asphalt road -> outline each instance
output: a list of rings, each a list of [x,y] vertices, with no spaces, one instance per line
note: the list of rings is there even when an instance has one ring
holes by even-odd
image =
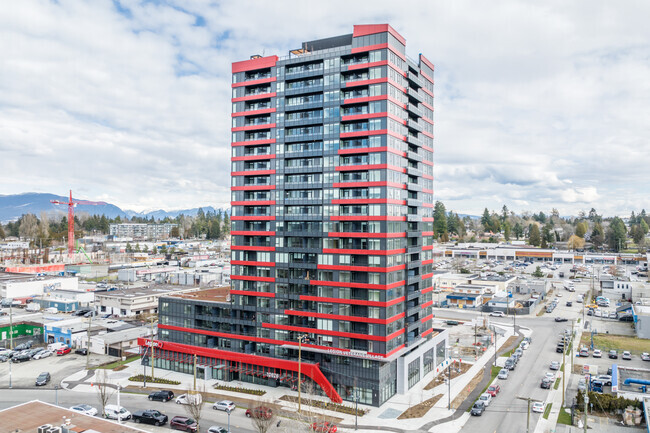
[[[62,407],[66,408],[83,403],[89,404],[100,410],[100,406],[97,394],[64,390],[59,390],[57,395],[54,390],[38,389],[13,389],[3,391],[0,395],[0,409],[8,408],[20,403],[38,399],[45,402],[55,404],[58,396],[58,404]],[[165,403],[159,402],[150,402],[144,394],[132,394],[121,392],[120,397],[120,405],[124,407],[131,412],[147,409],[156,409],[167,415],[170,420],[173,416],[180,415],[188,416],[182,405],[175,404],[173,401]],[[201,431],[204,432],[212,425],[228,426],[228,416],[225,412],[213,410],[210,404],[204,404],[203,417],[201,421]],[[245,409],[238,408],[230,415],[231,433],[255,433],[250,420],[245,417]],[[171,431],[168,425],[159,427],[137,424],[126,420],[126,424],[152,432],[164,432],[168,433]],[[294,421],[283,419],[282,425],[291,425]],[[108,404],[116,404],[117,400],[115,394]]]

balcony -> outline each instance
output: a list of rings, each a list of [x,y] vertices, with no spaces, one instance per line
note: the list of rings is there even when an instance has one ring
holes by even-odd
[[[411,102],[410,101],[407,105],[407,110],[412,113],[416,115],[418,117],[423,117],[423,111],[419,108],[416,106],[418,105]]]
[[[408,134],[407,137],[407,142],[414,145],[421,147],[423,144],[421,140],[416,136],[412,134]]]
[[[419,132],[422,132],[423,130],[422,126],[419,125],[418,122],[413,120],[409,118],[407,122],[407,126],[408,128],[413,129]]]
[[[421,77],[417,75],[409,70],[408,72],[408,76],[407,78],[414,83],[419,87],[423,87],[424,83]]]
[[[423,102],[423,98],[418,91],[412,88],[409,88],[407,93],[409,97],[413,98],[414,99],[419,102]]]

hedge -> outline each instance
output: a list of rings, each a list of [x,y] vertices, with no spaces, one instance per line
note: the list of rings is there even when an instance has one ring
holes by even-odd
[[[151,376],[146,376],[146,381],[150,383],[164,384],[169,385],[180,385],[181,383],[182,382],[178,381],[168,379],[160,378],[156,378],[152,380]],[[132,376],[128,378],[129,381],[136,382],[143,382],[145,377],[141,374],[137,374],[139,375]]]
[[[213,387],[216,389],[221,390],[235,392],[243,393],[252,395],[261,396],[265,394],[266,392],[262,390],[257,389],[253,389],[240,387],[215,384]]]
[[[624,410],[628,407],[631,406],[635,408],[641,408],[643,403],[637,400],[628,399],[621,397],[615,397],[610,394],[602,394],[594,392],[588,392],[589,404],[593,404],[593,410],[605,412],[615,412],[620,410]],[[579,390],[577,398],[577,405],[581,411],[584,407],[584,393]]]

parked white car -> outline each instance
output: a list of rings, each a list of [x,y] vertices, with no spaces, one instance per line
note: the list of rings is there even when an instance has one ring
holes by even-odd
[[[479,400],[480,401],[484,403],[485,407],[488,407],[492,399],[492,397],[491,395],[487,393],[484,393],[480,395]]]
[[[98,412],[97,409],[89,405],[85,404],[80,404],[69,408],[70,410],[81,413],[86,415],[93,416],[97,415]]]
[[[510,370],[503,368],[505,369],[501,369],[497,377],[498,377],[498,379],[506,380],[508,379],[509,371]]]
[[[115,405],[106,405],[104,409],[104,417],[108,419],[113,419],[117,420],[118,418],[121,420],[127,420],[131,419],[131,414],[128,410],[123,407]]]
[[[182,394],[178,396],[175,400],[176,404],[183,404],[185,405],[196,402],[195,404],[199,404],[202,400],[202,395],[197,393],[198,394]]]
[[[48,357],[52,355],[53,353],[52,351],[48,350],[44,350],[34,355],[33,359],[40,359]]]
[[[505,316],[504,312],[499,311],[496,311],[492,312],[488,315],[495,317],[503,317]]]
[[[531,409],[533,412],[542,413],[544,412],[544,403],[540,402],[534,402],[531,408]]]

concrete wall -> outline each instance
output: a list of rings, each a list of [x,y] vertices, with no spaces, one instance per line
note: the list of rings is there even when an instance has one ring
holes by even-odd
[[[650,339],[650,316],[644,315],[636,315],[637,319],[635,325],[636,333],[638,338]]]
[[[409,391],[408,384],[408,365],[415,360],[419,359],[420,371],[420,382],[424,379],[425,376],[430,376],[424,374],[424,353],[433,348],[434,363],[433,361],[433,372],[436,372],[436,367],[444,360],[436,359],[436,347],[439,343],[444,341],[445,347],[449,346],[448,338],[449,336],[449,331],[445,329],[441,332],[429,340],[421,344],[413,351],[397,359],[397,394],[405,394]]]

